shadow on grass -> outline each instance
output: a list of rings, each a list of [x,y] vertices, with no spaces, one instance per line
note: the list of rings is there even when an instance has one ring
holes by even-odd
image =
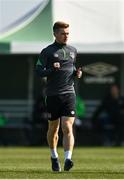
[[[29,169],[25,170],[17,170],[11,169],[11,170],[6,169],[4,170],[0,170],[0,178],[15,179],[29,178],[30,179],[41,179],[39,178],[48,179],[90,179],[107,179],[105,178],[112,179],[123,179],[124,177],[124,172],[112,171],[83,171],[79,170],[73,171],[74,170],[67,172],[64,171],[60,172],[53,172],[49,170],[41,170],[43,169],[33,170]]]
[[[124,174],[124,172],[112,171],[106,171],[108,170],[104,171],[100,171],[96,170],[97,171],[93,170],[95,171],[89,171],[91,170],[87,171],[78,170],[72,171],[74,170],[70,171],[65,171],[57,172],[53,172],[49,170],[44,170],[46,171],[42,170],[30,170],[32,169],[26,170],[13,170],[15,169],[11,170],[5,169],[7,170],[0,170],[0,173],[11,173],[11,172],[15,173],[13,172],[18,173],[32,173],[39,174],[43,173],[44,174],[49,174],[47,173],[52,174],[57,174],[55,175],[59,174],[57,175],[61,174],[59,175],[64,174],[69,174],[67,175],[72,174],[70,175],[75,174],[75,175],[78,174],[97,174],[101,173],[108,174]]]

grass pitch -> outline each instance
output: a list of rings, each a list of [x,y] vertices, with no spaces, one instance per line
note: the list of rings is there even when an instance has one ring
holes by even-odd
[[[16,147],[18,148],[12,147],[13,148],[8,147],[6,148],[0,148],[0,178],[13,179],[48,179],[103,179],[124,179],[124,148],[101,148],[103,147],[97,148],[88,148],[84,147],[80,148],[75,148],[73,154],[74,166],[72,170],[68,172],[64,172],[62,169],[62,173],[55,173],[51,171],[50,157],[49,150],[48,148],[38,147],[40,148],[23,147]],[[58,152],[60,157],[62,168],[63,169],[63,150],[62,148],[58,148]]]

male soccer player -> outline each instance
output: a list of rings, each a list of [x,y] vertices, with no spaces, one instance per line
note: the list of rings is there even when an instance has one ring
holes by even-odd
[[[75,102],[76,100],[74,86],[74,78],[76,75],[79,79],[83,73],[80,68],[76,69],[75,64],[77,52],[75,48],[71,46],[67,45],[67,42],[69,34],[69,24],[59,21],[53,25],[53,31],[55,38],[55,42],[42,50],[39,56],[36,66],[36,70],[40,77],[47,77],[47,109],[49,117],[49,123],[47,135],[47,140],[50,148],[51,154],[52,171],[61,171],[60,163],[57,151],[58,138],[58,134],[60,123],[61,121],[61,125],[63,134],[63,143],[65,160],[64,163],[64,170],[69,171],[73,166],[73,161],[71,160],[74,143],[73,129],[73,125],[75,118]]]

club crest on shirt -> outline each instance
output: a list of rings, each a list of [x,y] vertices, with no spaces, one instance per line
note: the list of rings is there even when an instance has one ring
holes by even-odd
[[[73,60],[75,57],[75,53],[74,52],[70,52],[70,58],[71,56]]]

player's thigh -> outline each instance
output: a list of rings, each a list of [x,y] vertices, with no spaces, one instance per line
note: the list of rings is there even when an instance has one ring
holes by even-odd
[[[60,119],[58,119],[51,121],[50,119],[48,122],[48,129],[53,132],[56,133],[54,132],[58,132],[60,125]]]

